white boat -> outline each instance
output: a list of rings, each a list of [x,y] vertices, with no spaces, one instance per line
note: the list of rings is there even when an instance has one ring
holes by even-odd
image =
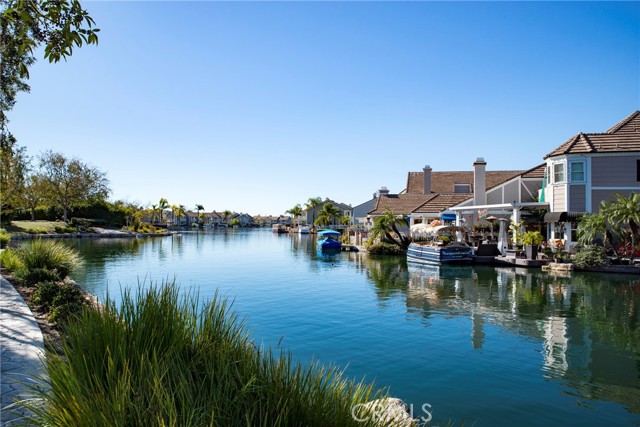
[[[462,228],[453,226],[437,226],[433,227],[422,224],[411,226],[410,234],[413,241],[409,246],[407,250],[407,260],[414,262],[428,264],[451,264],[456,263],[461,264],[473,262],[473,249],[464,242],[461,238],[461,234]]]
[[[301,234],[308,234],[310,233],[310,229],[308,226],[304,225],[299,225],[298,228],[298,233]]]

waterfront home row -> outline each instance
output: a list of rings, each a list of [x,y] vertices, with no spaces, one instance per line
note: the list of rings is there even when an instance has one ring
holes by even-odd
[[[527,170],[501,171],[487,170],[484,158],[475,159],[472,170],[439,172],[426,165],[421,172],[408,172],[406,189],[397,194],[392,194],[383,186],[370,200],[353,208],[354,222],[370,226],[374,218],[389,210],[396,214],[406,216],[412,224],[431,221],[435,219],[454,221],[458,225],[470,227],[489,216],[508,218],[518,223],[525,222],[530,218],[539,218],[541,212],[545,212],[546,235],[551,239],[561,239],[570,247],[576,240],[575,230],[579,219],[585,212],[597,212],[601,202],[613,200],[616,194],[628,195],[640,191],[640,111],[636,111],[603,133],[579,133],[543,157],[544,162]]]

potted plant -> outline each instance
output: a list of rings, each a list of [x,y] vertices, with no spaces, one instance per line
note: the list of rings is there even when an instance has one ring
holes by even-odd
[[[525,248],[527,259],[537,259],[538,247],[544,240],[542,234],[538,231],[530,231],[523,234],[522,240]]]

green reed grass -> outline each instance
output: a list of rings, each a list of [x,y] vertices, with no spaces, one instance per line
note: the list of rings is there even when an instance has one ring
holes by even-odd
[[[290,354],[254,347],[243,323],[231,310],[231,304],[218,296],[203,306],[195,293],[181,295],[177,286],[171,283],[144,289],[140,285],[135,295],[125,289],[119,309],[109,298],[102,308],[87,308],[80,318],[69,322],[63,355],[49,354],[47,360],[49,378],[44,379],[48,393],[41,393],[42,403],[29,405],[35,414],[33,422],[41,426],[286,426],[373,426],[374,422],[356,422],[351,413],[354,405],[387,396],[386,390],[374,390],[373,385],[346,379],[335,366],[325,367],[315,364],[304,366],[292,362]]]
[[[81,259],[77,251],[58,241],[37,239],[29,242],[22,248],[15,251],[23,265],[16,273],[20,277],[24,279],[29,278],[29,273],[40,272],[54,272],[58,279],[63,279],[81,264]],[[36,280],[35,282],[42,280]]]

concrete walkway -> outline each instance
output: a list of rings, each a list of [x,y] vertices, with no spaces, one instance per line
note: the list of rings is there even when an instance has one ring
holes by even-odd
[[[43,362],[44,352],[43,335],[30,310],[23,299],[11,284],[3,278],[0,277],[0,376],[1,393],[0,400],[0,426],[8,427],[23,422],[27,411],[15,402],[19,400],[29,399],[33,397],[28,388],[31,385],[35,384],[35,377],[42,374],[45,368]]]

